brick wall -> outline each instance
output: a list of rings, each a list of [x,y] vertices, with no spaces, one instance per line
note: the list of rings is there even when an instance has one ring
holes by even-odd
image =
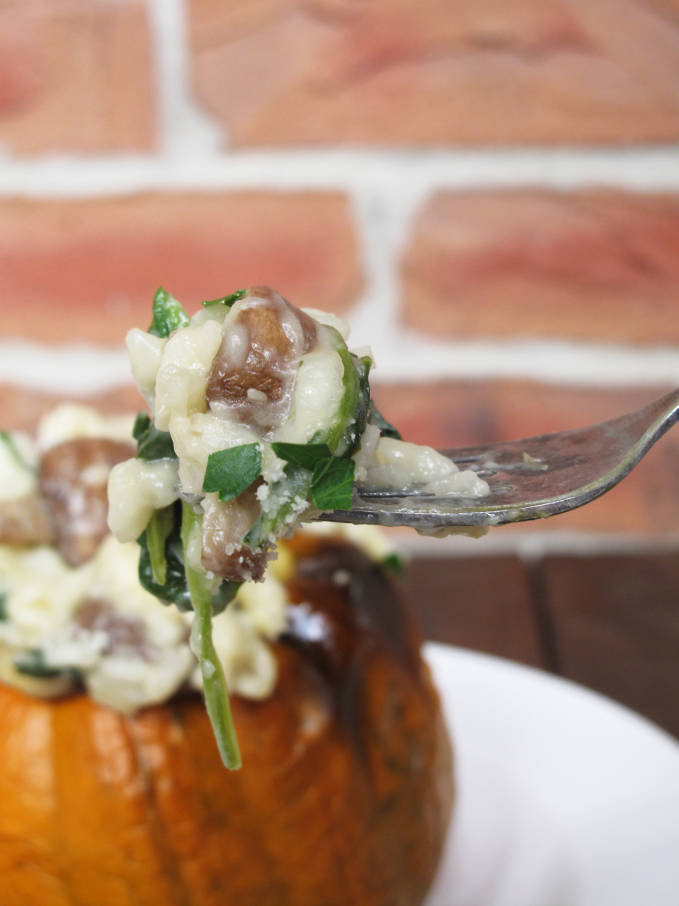
[[[104,393],[108,405],[131,405],[122,337],[127,325],[145,324],[152,290],[161,282],[189,305],[255,281],[273,283],[294,301],[339,311],[352,322],[354,342],[374,346],[381,407],[413,439],[447,447],[582,425],[642,404],[678,382],[679,369],[679,3],[673,0],[523,0],[519,3],[415,0],[271,0],[256,4],[195,0],[6,0],[0,8],[0,394],[3,425],[25,424],[54,397]],[[678,436],[668,435],[622,487],[587,508],[544,525],[502,530],[506,539],[585,532],[626,537],[679,536]]]
[[[139,407],[121,341],[128,326],[146,325],[152,292],[161,282],[193,309],[200,301],[252,283],[272,283],[297,303],[329,308],[350,320],[356,345],[371,344],[376,357],[379,407],[412,439],[445,448],[577,427],[639,407],[679,382],[679,0],[258,0],[4,0],[0,5],[0,427],[30,427],[56,400],[78,397],[117,412]],[[499,654],[561,673],[624,701],[677,734],[679,547],[679,430],[674,429],[619,488],[588,506],[551,521],[496,529],[481,542],[399,536],[416,553],[404,585],[428,636]]]

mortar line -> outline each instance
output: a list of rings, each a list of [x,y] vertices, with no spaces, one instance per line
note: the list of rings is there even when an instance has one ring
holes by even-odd
[[[74,198],[116,195],[144,191],[227,191],[248,190],[291,191],[336,190],[354,193],[378,192],[388,199],[403,193],[412,198],[421,198],[438,189],[471,190],[537,187],[558,190],[573,190],[597,187],[646,192],[679,191],[679,146],[671,145],[638,149],[482,149],[431,151],[317,149],[312,151],[240,151],[219,154],[214,124],[196,110],[186,95],[167,116],[175,125],[167,126],[169,146],[158,155],[105,155],[95,157],[52,155],[29,159],[4,157],[0,171],[0,197]]]
[[[160,153],[154,156],[154,160],[174,163],[178,160],[208,157],[216,154],[220,145],[222,130],[192,103],[190,90],[186,0],[146,0],[153,39],[156,91],[159,108]]]
[[[651,349],[607,348],[593,345],[557,343],[473,343],[432,344],[424,338],[417,348],[397,326],[390,331],[373,337],[372,345],[376,360],[375,380],[381,384],[446,380],[473,381],[508,379],[569,387],[622,389],[634,387],[663,388],[676,385],[679,378],[679,348]],[[131,382],[127,352],[121,347],[105,347],[89,344],[58,346],[18,340],[2,340],[0,344],[0,381],[17,384],[27,387],[83,395],[83,386],[90,392],[111,389]],[[352,345],[357,346],[366,341],[364,337],[352,335]]]

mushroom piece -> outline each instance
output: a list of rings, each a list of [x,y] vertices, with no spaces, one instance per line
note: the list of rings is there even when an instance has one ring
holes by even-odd
[[[312,318],[269,287],[254,287],[230,316],[229,327],[214,361],[208,381],[206,399],[214,407],[222,403],[228,405],[241,421],[266,433],[283,421],[289,409],[296,368],[300,358],[315,346],[317,339],[316,324]]]
[[[42,458],[39,469],[39,486],[58,548],[69,565],[77,566],[87,561],[94,553],[108,532],[107,519],[108,506],[107,485],[110,470],[116,464],[135,454],[131,444],[106,439],[82,437],[60,443],[49,449]]]
[[[33,544],[38,545],[51,543],[53,539],[53,533],[45,503],[36,493],[0,501],[0,543],[15,545]]]

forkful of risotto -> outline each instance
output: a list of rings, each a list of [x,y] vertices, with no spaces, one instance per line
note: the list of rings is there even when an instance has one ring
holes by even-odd
[[[151,411],[138,416],[134,425],[137,454],[113,466],[108,483],[109,527],[118,540],[140,542],[139,574],[141,585],[161,600],[195,612],[190,640],[201,667],[206,703],[224,763],[233,768],[241,764],[224,678],[212,641],[212,616],[226,607],[243,582],[261,580],[278,538],[292,534],[301,522],[333,514],[351,521],[350,509],[359,484],[388,488],[418,488],[427,493],[482,497],[489,486],[472,471],[461,472],[453,462],[430,448],[405,443],[372,403],[369,384],[371,354],[349,351],[346,326],[338,319],[321,311],[297,308],[269,287],[255,287],[206,302],[191,318],[178,301],[161,288],[154,297],[152,322],[148,330],[132,329],[126,337],[134,378]]]
[[[427,533],[483,533],[488,526],[549,516],[582,505],[617,484],[679,416],[679,391],[640,411],[590,428],[495,445],[442,452],[405,442],[371,400],[369,374],[373,363],[370,352],[349,350],[346,327],[340,319],[316,309],[299,309],[269,287],[257,286],[205,302],[192,317],[161,287],[154,296],[152,321],[148,330],[132,329],[127,338],[133,376],[150,409],[135,421],[136,455],[113,466],[108,483],[109,527],[119,540],[140,542],[140,584],[161,600],[195,612],[191,643],[201,666],[207,706],[224,763],[233,768],[240,763],[224,679],[212,643],[211,618],[227,606],[243,582],[261,580],[278,539],[293,533],[302,522],[319,519],[410,526]]]
[[[489,493],[487,483],[472,471],[462,471],[449,459],[429,448],[408,444],[380,414],[370,397],[371,354],[350,352],[346,342],[346,326],[331,314],[297,308],[269,287],[254,287],[208,302],[190,319],[176,300],[162,289],[156,294],[150,330],[131,330],[127,340],[134,377],[153,414],[140,416],[135,426],[138,456],[114,467],[109,483],[110,527],[120,540],[134,540],[146,531],[145,556],[153,579],[160,587],[165,559],[165,583],[173,576],[172,550],[165,556],[166,541],[177,521],[177,502],[190,509],[193,564],[200,571],[230,583],[261,579],[277,538],[290,534],[300,522],[350,511],[357,485],[386,489],[416,487],[425,492],[477,498]]]

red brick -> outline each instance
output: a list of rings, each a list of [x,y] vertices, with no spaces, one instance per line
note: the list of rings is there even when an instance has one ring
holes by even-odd
[[[148,149],[155,143],[156,122],[149,26],[144,0],[122,0],[112,3],[107,0],[5,0],[0,9],[0,144],[17,153],[39,153],[53,151],[91,152]]]
[[[75,402],[82,404],[95,406],[101,412],[112,414],[123,414],[140,411],[146,408],[135,386],[131,384],[103,393],[76,398],[60,393],[53,394],[6,383],[0,383],[0,430],[21,430],[33,435],[37,424],[44,415],[57,405],[64,402]]]
[[[407,324],[437,336],[462,337],[542,337],[666,344],[679,341],[679,195],[646,195],[617,192],[562,192],[516,190],[500,192],[441,192],[428,201],[414,220],[411,238],[402,260],[403,316]]]
[[[384,415],[399,427],[406,439],[440,448],[445,448],[534,436],[546,432],[578,428],[612,418],[640,407],[668,391],[667,387],[607,390],[594,388],[568,388],[523,381],[441,382],[432,383],[381,385],[375,386],[375,398]],[[679,487],[676,464],[679,459],[679,434],[670,431],[623,482],[607,494],[584,507],[553,519],[496,529],[500,532],[549,530],[677,535],[679,527]]]
[[[229,139],[239,145],[288,145],[312,143],[361,143],[406,145],[649,142],[679,138],[679,93],[676,88],[679,54],[676,0],[516,0],[510,4],[503,0],[374,0],[368,4],[345,0],[267,0],[253,4],[224,3],[219,0],[191,0],[189,8],[194,90],[201,102],[228,127]]]
[[[248,194],[218,195],[150,195],[80,201],[11,201],[0,205],[0,270],[3,275],[3,303],[0,313],[0,335],[61,342],[81,340],[120,344],[129,326],[147,326],[154,289],[161,283],[194,311],[202,299],[213,298],[239,287],[265,283],[275,286],[296,303],[340,311],[355,301],[361,282],[356,243],[347,200],[339,194]]]

